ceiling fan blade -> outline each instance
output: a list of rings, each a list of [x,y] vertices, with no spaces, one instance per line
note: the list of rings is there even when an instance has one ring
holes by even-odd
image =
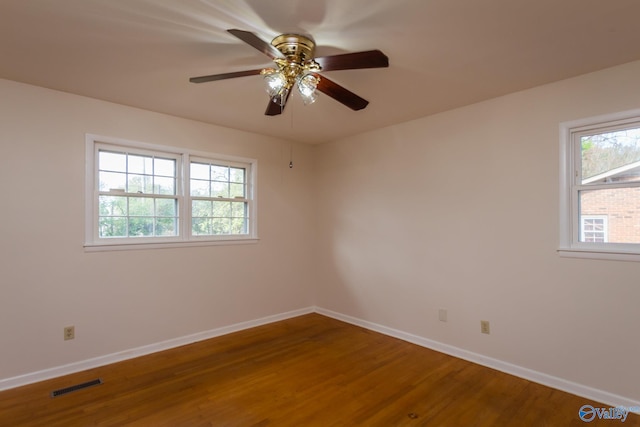
[[[259,38],[256,34],[247,31],[235,29],[229,29],[228,32],[271,58],[272,59],[279,58],[283,58],[283,55],[275,47]]]
[[[315,60],[322,67],[322,71],[357,69],[370,68],[379,68],[388,67],[389,65],[388,57],[379,50],[366,51],[329,56],[315,58]]]
[[[270,98],[269,103],[265,112],[265,115],[271,116],[280,115],[283,111],[285,107],[289,97],[292,91],[290,90],[287,94],[283,104],[281,106],[280,102],[279,95],[275,95],[274,97]]]
[[[329,96],[353,110],[360,110],[365,108],[369,102],[343,87],[323,76],[319,76],[319,82],[316,89]]]
[[[190,78],[189,81],[193,83],[201,83],[220,80],[235,78],[260,74],[262,70],[260,68],[255,70],[250,70],[210,75]]]

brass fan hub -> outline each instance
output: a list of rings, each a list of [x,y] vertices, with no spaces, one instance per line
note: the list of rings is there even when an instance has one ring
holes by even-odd
[[[295,34],[283,34],[274,38],[271,43],[278,50],[286,57],[288,61],[293,62],[298,64],[302,64],[314,58],[315,46],[315,42],[310,38],[306,36]]]

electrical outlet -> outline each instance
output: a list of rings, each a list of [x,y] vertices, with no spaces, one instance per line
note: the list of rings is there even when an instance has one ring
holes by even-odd
[[[489,321],[485,320],[481,320],[480,322],[481,328],[481,333],[488,334],[490,334],[490,325]]]
[[[68,327],[64,327],[64,340],[71,340],[75,338],[75,327],[73,326],[66,326]]]
[[[439,309],[438,311],[438,315],[439,321],[443,322],[447,322],[447,310],[445,309]]]

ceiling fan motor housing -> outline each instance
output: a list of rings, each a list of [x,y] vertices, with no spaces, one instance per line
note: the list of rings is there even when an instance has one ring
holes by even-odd
[[[315,42],[310,38],[306,36],[295,34],[283,34],[276,37],[272,40],[271,44],[283,54],[290,62],[294,62],[298,64],[302,64],[314,58],[315,48]]]

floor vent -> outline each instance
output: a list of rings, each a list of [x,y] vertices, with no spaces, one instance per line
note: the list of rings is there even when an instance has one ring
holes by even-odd
[[[103,383],[101,379],[96,379],[90,381],[79,384],[64,388],[52,391],[50,396],[53,398],[79,390],[94,386],[100,385]]]

